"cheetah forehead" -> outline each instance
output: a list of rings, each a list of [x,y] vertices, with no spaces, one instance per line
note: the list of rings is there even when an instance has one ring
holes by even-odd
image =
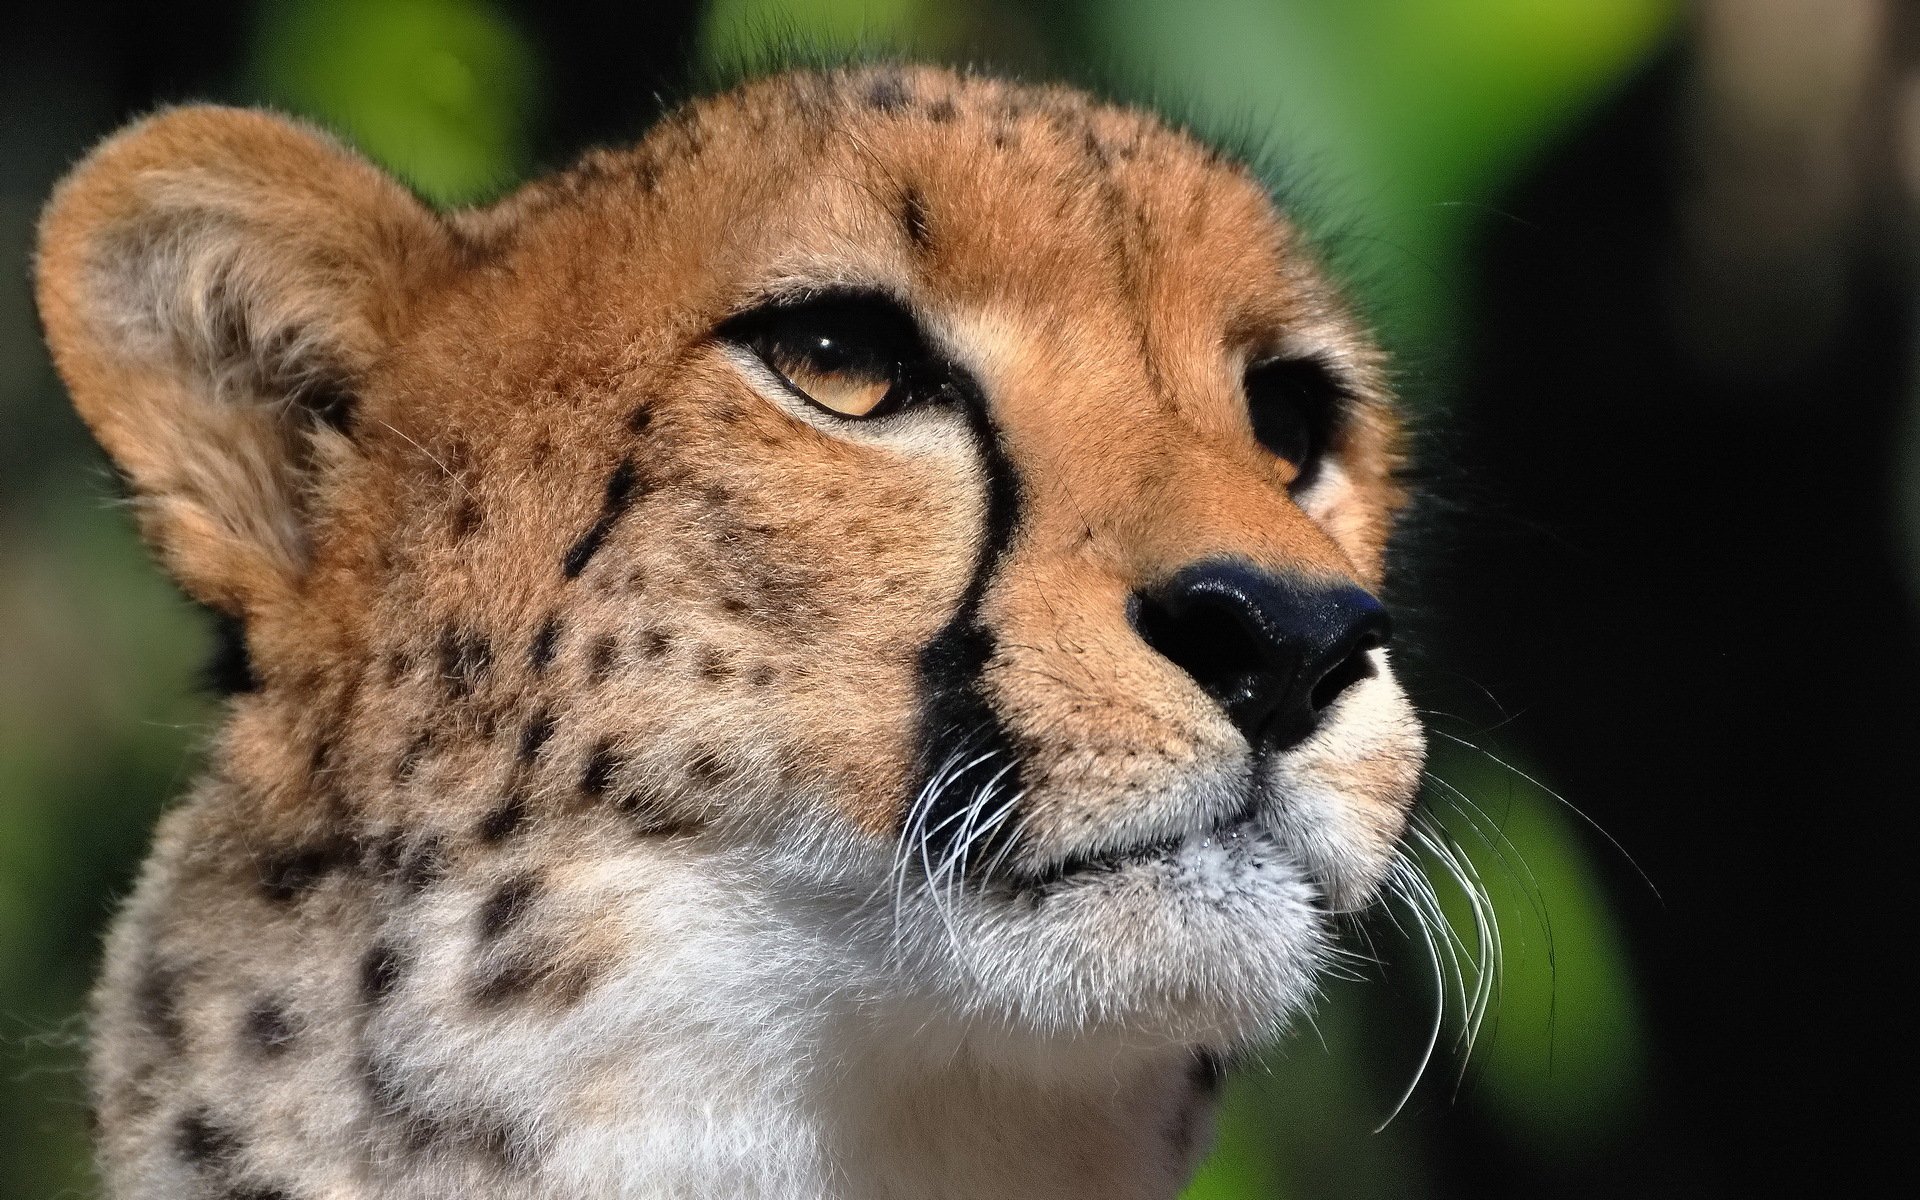
[[[631,147],[593,151],[568,170],[535,182],[493,207],[456,217],[475,242],[531,271],[566,261],[605,306],[611,299],[661,320],[709,315],[783,288],[847,284],[916,295],[935,321],[965,312],[979,322],[1070,323],[1091,313],[1162,322],[1204,318],[1227,338],[1288,340],[1343,354],[1373,387],[1371,351],[1315,263],[1307,243],[1247,164],[1145,110],[1105,103],[1071,87],[1029,85],[926,67],[887,66],[774,76],[683,107]],[[672,311],[644,302],[671,297]]]

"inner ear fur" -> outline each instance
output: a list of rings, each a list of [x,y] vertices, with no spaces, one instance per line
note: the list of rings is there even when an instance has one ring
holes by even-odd
[[[38,306],[55,363],[82,417],[130,485],[143,533],[191,597],[242,619],[293,596],[308,559],[308,508],[316,464],[348,447],[359,381],[401,333],[423,294],[456,267],[457,246],[445,223],[396,182],[322,133],[268,113],[212,107],[168,110],[131,126],[98,145],[58,186],[41,219],[35,269]]]

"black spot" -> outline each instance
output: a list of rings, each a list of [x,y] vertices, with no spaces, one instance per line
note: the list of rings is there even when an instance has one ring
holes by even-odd
[[[205,1109],[194,1109],[180,1119],[175,1131],[175,1147],[182,1158],[198,1169],[208,1171],[224,1169],[241,1149],[239,1139],[232,1131],[216,1123]]]
[[[464,498],[456,508],[451,523],[451,538],[456,542],[463,540],[472,534],[481,523],[482,511],[473,497],[469,496]]]
[[[686,764],[686,770],[690,778],[698,784],[709,786],[718,782],[731,773],[731,769],[722,757],[710,748],[700,748],[691,755]]]
[[[927,108],[927,115],[933,122],[943,124],[951,122],[957,116],[954,101],[949,97],[942,97]]]
[[[904,192],[901,200],[900,221],[911,243],[922,253],[931,249],[932,241],[923,195],[917,187],[908,187]]]
[[[903,81],[896,75],[887,73],[873,79],[866,90],[865,101],[870,108],[888,115],[895,115],[905,110],[911,105],[912,99]]]
[[[494,968],[475,982],[470,993],[473,1002],[480,1006],[495,1007],[534,987],[545,973],[543,965],[529,958],[521,957],[509,961]]]
[[[400,952],[390,944],[378,943],[363,958],[361,966],[361,988],[363,997],[370,1003],[376,1003],[386,998],[398,983],[405,969],[406,963]]]
[[[514,1170],[523,1169],[527,1155],[521,1138],[506,1121],[496,1118],[482,1118],[475,1119],[468,1138],[476,1151],[501,1166]]]
[[[610,741],[603,739],[595,744],[589,753],[580,779],[580,790],[588,796],[597,799],[604,796],[621,762]]]
[[[635,832],[643,836],[653,836],[686,832],[684,826],[667,813],[657,796],[649,792],[635,789],[624,793],[615,801],[616,809],[635,824]]]
[[[730,679],[735,673],[735,667],[731,658],[727,653],[716,648],[708,646],[701,649],[697,661],[697,671],[703,679],[714,682]]]
[[[297,1030],[285,1008],[277,1000],[262,999],[255,1002],[245,1015],[242,1032],[244,1040],[255,1050],[268,1057],[275,1057],[289,1050],[296,1039]]]
[[[398,1070],[389,1060],[369,1055],[360,1060],[359,1071],[362,1084],[374,1108],[387,1115],[399,1115],[407,1111],[407,1099],[398,1078]]]
[[[1110,169],[1110,162],[1105,149],[1092,128],[1088,126],[1082,130],[1082,152],[1100,173],[1104,173]]]
[[[536,675],[543,674],[553,661],[561,628],[559,618],[555,615],[548,617],[537,632],[529,649],[529,661],[532,669]]]
[[[346,865],[347,850],[343,845],[330,843],[305,847],[267,857],[260,865],[259,881],[262,890],[269,899],[281,903],[288,903],[315,887],[327,873]]]
[[[633,459],[624,459],[607,480],[600,512],[593,523],[576,541],[564,555],[562,565],[565,578],[577,578],[603,544],[613,526],[636,499],[636,492],[643,491]]]
[[[609,634],[597,636],[590,647],[588,657],[588,682],[597,685],[605,681],[611,672],[618,646],[615,638]]]
[[[653,414],[650,402],[643,401],[630,411],[626,424],[629,431],[637,435],[644,435],[649,429],[653,420]]]
[[[226,696],[255,692],[261,685],[252,664],[244,620],[236,615],[217,610],[210,610],[213,622],[213,648],[202,674],[204,686],[215,695]]]
[[[660,658],[670,649],[672,638],[666,631],[651,630],[642,634],[639,639],[639,645],[642,653],[649,658]]]
[[[491,665],[492,654],[490,642],[481,635],[465,633],[450,624],[442,632],[438,648],[440,672],[443,684],[451,697],[460,698],[470,695],[477,683],[484,677]]]
[[[417,771],[421,761],[432,748],[435,742],[435,731],[428,729],[417,734],[408,744],[397,759],[392,771],[392,777],[395,782],[404,783],[411,779]]]
[[[398,882],[408,891],[414,893],[422,892],[445,876],[447,856],[443,839],[430,835],[411,848],[400,860],[397,871]]]
[[[550,709],[542,708],[531,718],[523,729],[518,749],[517,760],[524,765],[533,763],[555,730],[556,718]]]
[[[178,1048],[184,1036],[179,1003],[179,992],[182,979],[179,970],[150,961],[137,982],[134,997],[136,1013],[144,1026],[171,1047]]]
[[[404,649],[395,649],[388,652],[385,661],[385,672],[386,682],[390,685],[396,684],[414,669],[415,663],[414,654]]]
[[[294,1200],[293,1194],[286,1189],[277,1186],[237,1185],[223,1192],[222,1200]]]
[[[309,776],[318,777],[329,769],[336,747],[334,732],[330,730],[315,741],[309,756],[308,770]]]
[[[483,843],[494,844],[503,841],[519,830],[527,820],[527,805],[524,797],[515,792],[484,817],[478,829],[478,835]]]
[[[541,885],[538,875],[524,874],[510,878],[499,886],[479,909],[479,938],[484,941],[494,940],[523,917],[530,903],[540,891]]]
[[[405,851],[404,837],[397,829],[378,834],[363,834],[359,840],[362,860],[369,870],[386,877],[397,877]]]

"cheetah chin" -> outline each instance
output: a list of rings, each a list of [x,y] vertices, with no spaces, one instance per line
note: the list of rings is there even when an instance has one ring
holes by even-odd
[[[1366,907],[1394,859],[1421,772],[1423,732],[1394,675],[1382,590],[1401,451],[1381,354],[1249,168],[1149,114],[1062,89],[913,66],[777,74],[685,107],[628,148],[599,150],[484,207],[438,213],[329,136],[276,115],[200,106],[161,111],[102,142],[59,185],[40,224],[36,293],[52,355],[81,415],[124,477],[143,536],[186,594],[218,615],[232,687],[201,778],[161,822],[152,856],[114,926],[92,1012],[91,1075],[107,1193],[143,1198],[1173,1197],[1202,1153],[1223,1059],[1284,1031],[1313,994],[1337,913]]]

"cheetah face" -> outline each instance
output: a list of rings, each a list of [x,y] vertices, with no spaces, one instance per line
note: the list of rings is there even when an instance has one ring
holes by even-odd
[[[142,495],[149,534],[193,595],[245,620],[261,691],[241,717],[323,746],[340,792],[441,820],[462,806],[551,830],[591,826],[762,887],[926,1005],[1048,1033],[1093,1028],[1223,1046],[1273,1031],[1309,994],[1333,913],[1366,904],[1387,867],[1417,784],[1423,736],[1393,673],[1379,602],[1397,446],[1378,356],[1250,173],[1148,116],[1081,97],[930,70],[780,76],[687,109],[631,150],[601,152],[486,209],[440,217],[312,133],[246,113],[178,112],[126,137],[116,182],[48,232],[43,310],[78,403]]]

